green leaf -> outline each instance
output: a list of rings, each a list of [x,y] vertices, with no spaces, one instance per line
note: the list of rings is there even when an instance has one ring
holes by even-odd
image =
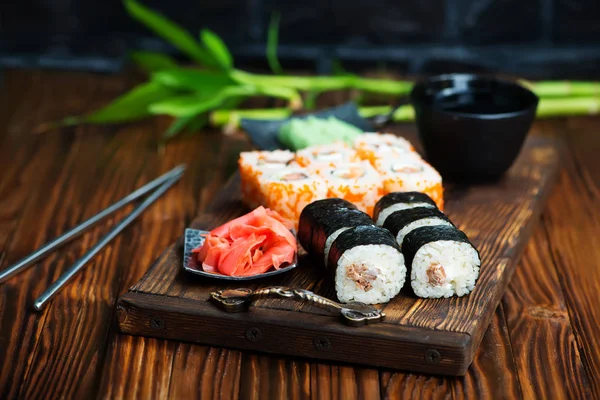
[[[238,107],[245,99],[242,97],[231,97],[224,101],[220,108],[221,109],[225,110],[230,109],[234,109]]]
[[[190,132],[195,132],[200,130],[205,127],[208,123],[209,122],[209,118],[207,114],[202,114],[197,116],[189,123],[187,127]]]
[[[209,119],[207,114],[202,114],[200,115],[192,115],[183,117],[179,117],[174,120],[167,130],[163,135],[163,142],[165,142],[176,137],[185,130],[190,133],[194,133],[198,131],[208,124]]]
[[[168,140],[173,138],[179,134],[197,115],[192,115],[176,118],[162,136],[164,140]]]
[[[313,110],[316,106],[316,102],[320,93],[321,92],[315,91],[308,91],[305,98],[304,105],[306,110]]]
[[[340,60],[336,58],[334,58],[332,62],[332,68],[334,77],[335,76],[347,76],[356,77],[356,75],[347,71],[343,66]]]
[[[178,96],[154,103],[149,108],[150,112],[154,114],[167,114],[173,116],[185,116],[202,113],[221,106],[228,98],[244,97],[262,95],[266,96],[283,98],[288,100],[292,108],[299,108],[302,104],[300,94],[295,90],[290,88],[243,85],[225,87],[217,92],[201,94],[193,94]]]
[[[193,37],[192,35],[177,24],[164,16],[146,7],[134,0],[124,0],[125,6],[128,12],[132,17],[145,25],[150,29],[187,55],[193,60],[205,66],[216,66],[215,62],[212,58]]]
[[[269,24],[268,33],[266,55],[269,66],[274,74],[283,74],[283,70],[279,62],[277,55],[278,39],[278,35],[280,18],[280,14],[276,12],[272,14],[271,19]]]
[[[221,94],[207,98],[196,94],[193,95],[187,95],[179,96],[157,102],[149,106],[150,112],[154,114],[165,114],[177,117],[196,115],[210,110],[219,107],[225,97]]]
[[[152,79],[166,86],[180,90],[193,90],[201,93],[217,91],[235,82],[226,74],[212,71],[185,69],[179,68],[160,71],[153,74]]]
[[[130,56],[134,63],[139,67],[149,73],[151,73],[162,70],[169,69],[177,68],[178,66],[176,62],[170,57],[166,55],[160,53],[140,51],[131,52]]]
[[[233,66],[233,60],[232,56],[230,52],[225,44],[219,36],[213,32],[207,29],[203,29],[200,33],[200,37],[206,48],[212,56],[217,63],[225,70],[230,70]]]
[[[155,102],[169,98],[175,94],[173,90],[165,87],[156,82],[150,82],[139,85],[127,93],[119,97],[106,106],[80,119],[80,122],[101,123],[115,123],[138,119],[149,115],[148,106]]]

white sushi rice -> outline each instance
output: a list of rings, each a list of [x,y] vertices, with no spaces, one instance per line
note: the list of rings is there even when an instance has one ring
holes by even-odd
[[[375,304],[387,302],[397,295],[405,282],[406,270],[404,259],[401,253],[392,247],[384,245],[362,245],[348,250],[340,257],[336,271],[335,284],[337,296],[340,301],[345,303],[355,301],[367,304]]]
[[[411,277],[411,286],[417,296],[425,298],[436,298],[466,295],[472,291],[479,274],[480,259],[476,250],[468,243],[452,241],[438,241],[423,245],[416,253],[412,264]]]
[[[381,210],[377,218],[376,225],[381,227],[383,226],[387,218],[393,213],[397,211],[414,208],[422,207],[431,208],[435,208],[435,205],[423,202],[418,202],[414,203],[397,203],[393,204],[388,207]]]
[[[443,219],[432,217],[434,218],[423,218],[419,220],[411,222],[402,228],[398,233],[396,237],[396,240],[401,249],[404,237],[415,229],[422,227],[429,226],[454,226],[449,222]]]
[[[356,137],[354,144],[355,148],[366,148],[375,152],[379,155],[398,155],[413,152],[414,149],[410,142],[403,138],[389,133],[365,133]]]
[[[267,169],[273,168],[278,169],[282,168],[293,162],[296,156],[294,153],[288,150],[275,150],[273,151],[263,151],[241,152],[240,157],[241,163]]]
[[[320,165],[337,166],[342,166],[350,162],[354,162],[359,160],[356,151],[345,144],[340,142],[330,144],[310,146],[297,152],[297,156],[302,164],[316,166]]]
[[[324,265],[327,266],[328,264],[328,258],[331,247],[333,243],[341,233],[351,228],[352,227],[344,227],[335,231],[326,239],[324,247]]]

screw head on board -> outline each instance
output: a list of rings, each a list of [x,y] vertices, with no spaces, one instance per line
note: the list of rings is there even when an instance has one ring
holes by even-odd
[[[250,341],[251,342],[256,342],[260,340],[262,336],[262,335],[261,331],[257,328],[256,327],[252,327],[247,329],[245,335],[246,339]]]
[[[328,338],[324,336],[318,336],[313,339],[313,344],[316,350],[321,351],[330,349],[331,345],[331,344]]]
[[[149,322],[149,324],[150,328],[156,330],[160,330],[164,329],[164,321],[160,319],[156,318],[151,318]]]
[[[428,349],[425,354],[425,359],[427,363],[433,364],[437,364],[441,362],[441,356],[439,352],[437,350],[433,349]]]

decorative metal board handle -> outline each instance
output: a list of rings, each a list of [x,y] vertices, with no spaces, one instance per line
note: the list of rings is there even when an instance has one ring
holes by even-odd
[[[245,288],[220,290],[211,293],[211,298],[219,307],[228,312],[239,312],[247,310],[252,303],[257,300],[267,298],[292,299],[302,301],[325,309],[335,314],[339,314],[345,323],[351,326],[359,326],[379,322],[385,319],[385,314],[381,311],[369,305],[357,302],[345,304],[338,303],[304,289],[294,289],[287,287],[277,286],[253,290]]]

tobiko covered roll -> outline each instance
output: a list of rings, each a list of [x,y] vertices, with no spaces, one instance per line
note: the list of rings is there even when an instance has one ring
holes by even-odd
[[[351,202],[356,205],[358,209],[372,215],[374,206],[382,190],[381,178],[375,169],[367,162],[361,162],[359,163],[348,163],[335,167],[328,166],[316,167],[318,172],[327,183],[328,191],[327,197],[341,198]]]
[[[415,191],[425,193],[434,200],[438,208],[443,210],[443,194],[442,179],[440,175],[436,170],[423,160],[418,157],[407,157],[399,159],[381,159],[376,162],[376,169],[382,174],[384,193]]]
[[[333,242],[342,232],[353,227],[372,224],[371,218],[366,214],[358,209],[351,203],[342,199],[335,198],[317,201],[307,206],[300,215],[298,237],[303,248],[326,266],[330,249]]]
[[[328,267],[333,274],[337,297],[342,302],[360,302],[368,304],[386,303],[398,294],[405,282],[406,268],[403,256],[394,238],[387,230],[371,225],[352,228],[344,231],[333,241],[328,259]]]
[[[397,211],[413,208],[421,207],[436,208],[435,202],[426,194],[412,191],[414,192],[392,192],[387,194],[379,199],[374,208],[373,217],[377,226],[383,226],[387,217]]]
[[[297,152],[297,162],[303,166],[321,166],[325,165],[334,167],[344,165],[347,163],[360,161],[356,151],[343,143],[339,142],[330,144],[311,146]]]
[[[276,150],[274,151],[263,151],[241,152],[238,161],[238,165],[240,174],[242,194],[242,198],[247,205],[251,208],[255,208],[262,203],[259,187],[259,177],[265,173],[269,174],[279,170],[285,169],[286,167],[295,165],[295,153],[285,150]]]
[[[452,223],[442,212],[435,208],[418,207],[393,212],[385,221],[383,228],[387,229],[392,233],[401,249],[402,249],[404,239],[406,235],[415,229],[425,226],[454,226]]]
[[[305,206],[314,201],[326,198],[327,194],[327,185],[320,177],[308,169],[300,167],[289,167],[272,173],[261,174],[259,177],[260,196],[263,204],[267,207],[276,210],[285,218],[294,222],[297,229],[300,215]]]
[[[392,134],[364,133],[356,138],[354,142],[354,146],[360,158],[371,162],[375,166],[375,161],[382,158],[394,158],[411,153],[414,153],[414,147],[405,139]]]
[[[480,257],[478,252],[470,242],[465,234],[456,228],[449,226],[425,226],[413,230],[404,237],[402,251],[405,258],[412,289],[417,296],[427,298],[450,297],[454,295],[462,296],[472,292],[479,274],[480,264]]]

